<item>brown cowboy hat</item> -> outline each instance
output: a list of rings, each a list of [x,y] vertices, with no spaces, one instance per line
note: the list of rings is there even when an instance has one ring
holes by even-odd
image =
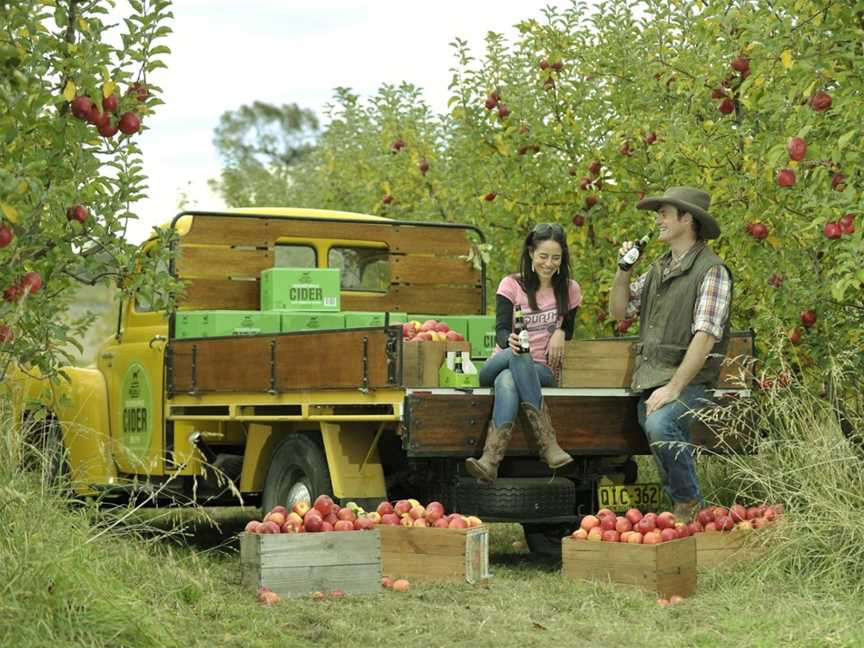
[[[705,239],[716,239],[720,234],[719,226],[712,216],[707,211],[710,205],[710,196],[707,192],[691,187],[681,186],[683,187],[669,187],[661,197],[652,197],[646,198],[637,203],[637,209],[656,211],[660,207],[665,204],[674,206],[680,210],[691,214],[701,225],[701,236]]]

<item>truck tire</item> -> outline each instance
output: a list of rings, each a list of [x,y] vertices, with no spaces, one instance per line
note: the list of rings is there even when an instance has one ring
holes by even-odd
[[[451,487],[451,498],[454,510],[470,515],[477,515],[487,521],[498,521],[529,522],[533,520],[541,521],[550,518],[575,517],[575,485],[572,480],[560,477],[522,478],[499,478],[491,485],[484,485],[472,478],[459,478]]]
[[[326,494],[332,497],[332,487],[326,458],[320,446],[310,436],[300,433],[296,433],[288,436],[276,447],[266,474],[261,503],[262,513],[266,514],[275,506],[281,504],[290,510],[297,501],[306,500],[311,504],[320,494]]]

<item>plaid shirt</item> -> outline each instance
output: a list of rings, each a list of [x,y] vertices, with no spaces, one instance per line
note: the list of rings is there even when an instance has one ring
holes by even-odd
[[[707,272],[700,287],[693,314],[693,323],[691,327],[691,332],[704,331],[718,340],[722,338],[724,325],[727,318],[731,299],[731,278],[724,266],[715,266]],[[649,273],[646,272],[629,284],[629,299],[626,312],[628,318],[636,316],[639,312],[641,304],[641,295]],[[672,260],[670,255],[667,265],[664,269],[664,273],[671,272],[680,265],[680,259],[676,261]]]

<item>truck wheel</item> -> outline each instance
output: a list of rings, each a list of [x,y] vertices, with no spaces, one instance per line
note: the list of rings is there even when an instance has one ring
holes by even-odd
[[[561,558],[561,542],[562,538],[572,533],[576,527],[572,524],[560,523],[550,524],[522,524],[527,545],[532,553],[542,556]]]
[[[325,494],[332,496],[332,487],[327,462],[323,451],[310,437],[303,434],[292,434],[284,439],[275,450],[266,475],[261,505],[263,513],[269,512],[274,506],[282,504],[290,510],[294,504],[302,500],[312,503],[318,495]]]

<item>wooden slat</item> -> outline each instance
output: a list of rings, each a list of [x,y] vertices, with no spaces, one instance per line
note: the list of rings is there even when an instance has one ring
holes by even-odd
[[[479,285],[481,280],[481,273],[470,263],[456,257],[433,256],[423,255],[390,255],[390,279],[392,283],[462,285]]]
[[[565,344],[565,353],[560,386],[572,388],[629,388],[635,365],[633,347],[639,339],[631,336],[614,339],[592,340],[574,340]],[[720,373],[718,388],[740,388],[746,385],[746,376],[752,377],[749,367],[753,354],[753,339],[751,333],[733,333],[730,338],[725,360]]]
[[[257,218],[246,216],[219,217],[215,216],[195,216],[190,230],[181,240],[181,244],[250,245],[258,247],[272,247],[279,238],[286,237],[349,239],[386,243],[391,252],[454,255],[466,254],[470,248],[466,229],[428,226],[404,226],[389,222],[354,223],[336,220],[331,221],[290,219],[275,217]]]
[[[260,306],[260,290],[258,281],[237,281],[225,279],[191,279],[185,281],[185,293],[178,300],[178,306],[185,310],[258,310]]]
[[[221,278],[226,279],[230,277],[253,277],[258,279],[262,270],[273,266],[273,253],[266,249],[241,249],[222,246],[215,246],[199,247],[182,245],[176,263],[176,274],[181,278],[194,277]]]
[[[205,216],[195,216],[190,230],[180,240],[180,247],[188,244],[233,245],[260,247],[270,247],[269,234],[266,229],[264,219],[246,218],[237,216],[227,217]]]
[[[608,397],[584,397],[549,396],[547,402],[560,445],[566,450],[576,454],[648,454],[650,450],[635,415],[636,398]],[[492,396],[429,394],[412,394],[407,397],[409,428],[405,441],[409,457],[440,456],[474,456],[480,454],[485,437],[485,430],[491,415]],[[510,455],[535,455],[537,451],[533,438],[518,421],[507,450]]]
[[[271,388],[270,361],[270,341],[274,336],[241,336],[237,337],[184,340],[171,340],[170,359],[172,371],[170,388],[175,392],[225,392],[242,391],[265,392]]]
[[[466,574],[466,554],[473,551],[484,553],[473,556],[469,562],[473,565],[488,565],[488,529],[481,527],[465,529],[412,528],[398,526],[382,525],[378,527],[381,535],[381,549],[382,573],[405,578],[421,580],[445,580],[461,582],[483,576],[479,574]],[[478,534],[486,534],[487,542],[469,542]]]
[[[358,388],[363,386],[363,337],[368,338],[367,366],[369,387],[388,387],[388,368],[386,351],[387,335],[383,329],[356,330],[308,332],[280,335],[277,339],[276,357],[277,389],[283,391],[298,389],[331,388]]]
[[[343,291],[341,298],[343,310],[357,310],[436,313],[441,315],[472,314],[482,314],[481,305],[482,287],[419,286],[391,286],[390,291],[379,295],[363,295]]]
[[[697,555],[697,563],[699,567],[717,567],[740,561],[757,559],[765,554],[765,547],[759,544],[759,531],[744,531],[737,529],[730,532],[708,533],[695,534]]]

